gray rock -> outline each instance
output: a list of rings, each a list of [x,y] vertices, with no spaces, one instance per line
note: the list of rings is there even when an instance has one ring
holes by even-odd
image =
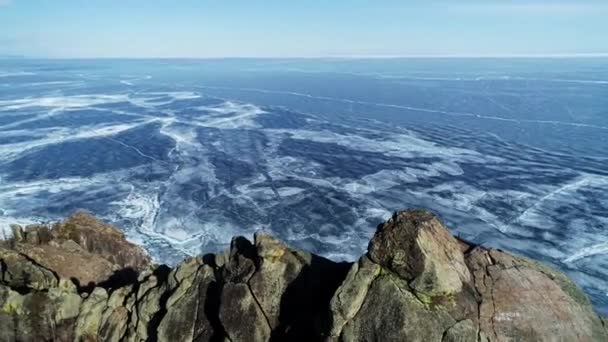
[[[79,311],[80,297],[75,293],[63,288],[51,288],[48,292],[35,290],[26,294],[21,294],[5,286],[0,285],[0,337],[0,341],[25,341],[56,340],[61,341],[74,339],[73,327]]]
[[[93,341],[97,341],[98,334],[103,312],[107,305],[108,295],[106,291],[102,288],[96,288],[86,299],[82,304],[80,308],[80,312],[75,327],[75,336],[77,340]]]
[[[41,290],[50,288],[58,285],[58,279],[52,271],[40,265],[25,255],[16,251],[0,247],[0,261],[1,259],[0,281],[15,289],[30,289]]]
[[[227,283],[223,289],[221,299],[221,306],[219,312],[219,317],[228,337],[232,342],[263,341],[269,341],[272,330],[266,317],[255,298],[246,284]]]
[[[14,242],[23,242],[25,239],[25,233],[23,229],[20,225],[12,224],[10,227],[12,235],[11,237]]]
[[[209,319],[206,315],[205,304],[208,300],[209,288],[216,281],[213,268],[207,265],[198,265],[193,274],[182,278],[178,274],[186,272],[183,269],[187,263],[178,268],[176,279],[180,279],[180,282],[170,296],[166,304],[167,311],[162,320],[158,328],[158,341],[192,341],[201,336],[205,340],[204,336],[211,337],[214,333],[214,329]]]
[[[106,316],[104,313],[99,329],[99,341],[109,341],[116,342],[120,341],[125,335],[127,330],[127,326],[129,318],[129,314],[128,310],[124,307],[121,306],[110,310]]]
[[[371,260],[397,274],[402,278],[410,283],[410,287],[422,295],[427,296],[449,295],[459,292],[465,283],[469,282],[471,278],[470,273],[466,266],[458,241],[450,234],[437,217],[427,211],[417,210],[396,213],[390,220],[380,227],[369,244],[368,252]]]
[[[444,331],[455,323],[448,313],[440,308],[432,309],[422,302],[413,294],[407,290],[407,284],[402,280],[392,275],[381,275],[373,281],[369,289],[361,307],[353,319],[347,322],[342,330],[339,340],[344,341],[441,341]]]
[[[468,319],[456,323],[445,332],[443,337],[442,342],[465,342],[476,341],[478,337],[478,329],[472,320]]]
[[[353,264],[343,283],[337,290],[331,301],[330,305],[332,326],[330,332],[330,336],[335,338],[339,336],[345,324],[354,318],[361,308],[373,281],[381,274],[381,267],[373,263],[364,255],[357,263]]]
[[[44,227],[28,228],[21,238],[0,244],[1,273],[0,286],[0,341],[232,341],[442,341],[608,341],[606,322],[597,316],[585,294],[563,274],[533,261],[495,250],[473,246],[452,237],[438,219],[428,212],[418,210],[398,213],[380,228],[370,243],[368,252],[354,264],[338,263],[289,247],[268,235],[256,235],[254,244],[239,236],[232,240],[230,251],[187,259],[175,268],[150,265],[142,251],[124,241],[124,236],[113,228],[82,213],[47,231]],[[91,281],[90,286],[82,286],[84,281]]]

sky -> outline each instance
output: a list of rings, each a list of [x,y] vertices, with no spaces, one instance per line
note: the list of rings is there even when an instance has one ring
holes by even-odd
[[[60,58],[93,58],[104,57],[150,58],[280,57],[464,56],[608,54],[608,0],[264,0],[0,0],[0,55]]]

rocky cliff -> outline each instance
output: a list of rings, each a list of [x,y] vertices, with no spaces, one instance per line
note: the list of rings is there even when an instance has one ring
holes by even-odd
[[[52,226],[13,227],[13,238],[0,244],[1,283],[0,288],[0,341],[297,341],[608,341],[605,323],[594,312],[586,296],[563,274],[533,261],[497,250],[482,248],[454,238],[437,217],[426,211],[412,210],[398,213],[378,228],[365,254],[356,263],[337,263],[287,246],[268,235],[255,235],[253,243],[242,237],[233,238],[229,251],[189,258],[175,268],[153,265],[141,249],[129,243],[119,231],[82,212]]]

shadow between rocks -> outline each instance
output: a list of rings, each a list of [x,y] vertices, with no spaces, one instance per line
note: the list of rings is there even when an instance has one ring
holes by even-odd
[[[79,279],[73,277],[69,279],[75,284],[77,289],[78,293],[90,293],[97,287],[101,287],[105,289],[110,293],[117,289],[125,286],[137,284],[138,282],[138,277],[139,273],[133,268],[128,267],[116,271],[107,279],[98,283],[93,282],[89,282],[86,284],[82,284]]]
[[[98,286],[102,287],[111,292],[119,288],[129,285],[137,283],[138,279],[138,272],[132,268],[128,267],[128,268],[121,269],[116,271],[106,280],[99,283],[98,282]]]
[[[204,283],[199,284],[199,293],[205,292],[204,301],[198,305],[200,305],[198,310],[203,312],[211,327],[212,331],[209,341],[214,342],[220,342],[226,340],[227,333],[221,322],[219,315],[221,303],[221,295],[223,287],[223,283],[221,280],[221,272],[216,262],[216,254],[207,254],[203,256],[203,263],[209,266],[214,270],[215,280],[209,283],[206,287]]]
[[[337,263],[321,257],[313,255],[310,266],[305,266],[294,281],[290,284],[281,298],[279,325],[272,333],[270,341],[322,341],[328,333],[331,326],[330,303],[331,299],[344,280],[352,264],[347,262]]]

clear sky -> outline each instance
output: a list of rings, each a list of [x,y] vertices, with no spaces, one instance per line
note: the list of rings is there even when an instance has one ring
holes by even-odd
[[[502,55],[608,53],[608,0],[318,0],[15,0],[0,0],[0,55],[20,55],[40,57],[304,57],[329,56],[486,55]]]

